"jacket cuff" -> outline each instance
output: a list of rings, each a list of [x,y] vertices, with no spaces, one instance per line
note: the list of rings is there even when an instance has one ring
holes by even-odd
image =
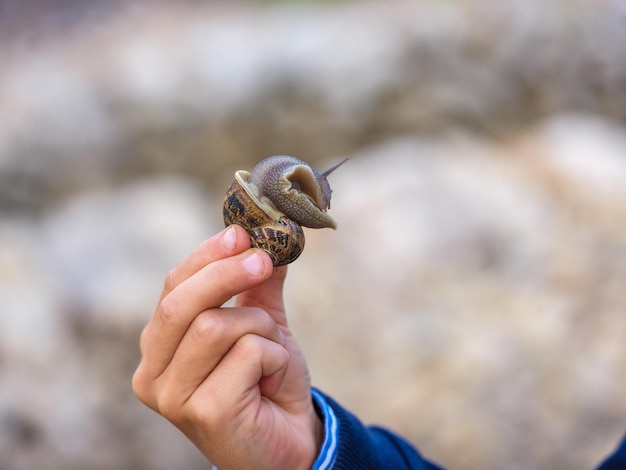
[[[379,427],[366,427],[352,414],[343,408],[331,398],[316,389],[311,390],[313,402],[319,417],[324,421],[324,440],[319,454],[313,465],[312,470],[349,470],[353,469],[368,470],[380,470],[392,468],[396,470],[442,470],[440,467],[422,458],[418,451],[407,441],[389,430]]]
[[[338,424],[336,415],[322,394],[314,388],[311,392],[315,409],[318,415],[324,424],[324,440],[319,454],[313,465],[312,470],[327,470],[332,468],[336,458],[338,434]]]

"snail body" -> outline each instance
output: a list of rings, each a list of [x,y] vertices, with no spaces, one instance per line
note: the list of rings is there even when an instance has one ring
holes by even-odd
[[[248,231],[252,246],[260,248],[268,252],[275,267],[293,262],[302,253],[305,241],[302,226],[312,228],[336,228],[336,221],[326,212],[330,207],[331,191],[327,176],[346,161],[349,157],[333,167],[321,173],[317,172],[302,160],[286,155],[280,155],[264,159],[250,172],[243,170],[236,171],[234,180],[228,189],[224,200],[223,213],[225,225],[238,224]]]

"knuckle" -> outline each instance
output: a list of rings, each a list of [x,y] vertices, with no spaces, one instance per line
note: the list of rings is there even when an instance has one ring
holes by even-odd
[[[173,423],[176,424],[179,418],[179,413],[180,407],[175,399],[173,398],[172,393],[169,392],[167,387],[163,387],[156,399],[156,408],[159,413]]]
[[[143,357],[145,350],[148,339],[149,332],[148,331],[148,326],[144,327],[140,335],[139,342],[140,352]]]
[[[201,423],[202,427],[206,430],[219,427],[218,423],[220,422],[223,408],[215,399],[214,395],[210,394],[202,394],[202,400],[197,399],[194,397],[187,402],[186,406],[182,409],[181,418],[182,419],[188,422]]]
[[[164,290],[165,292],[169,292],[173,290],[176,286],[177,285],[176,278],[177,280],[176,268],[172,268],[167,274],[165,278],[164,285]]]
[[[137,369],[133,375],[131,383],[132,389],[134,393],[138,398],[141,401],[148,406],[150,406],[150,383],[145,374],[141,365]]]
[[[158,392],[155,397],[155,409],[160,414],[176,425],[178,425],[181,421],[185,404],[189,397],[183,388],[182,390],[179,382],[174,380],[166,374],[160,377],[159,381]]]
[[[175,301],[172,295],[166,295],[161,301],[158,307],[157,313],[157,317],[161,325],[167,327],[175,324],[177,319],[177,308],[175,304]]]
[[[244,357],[252,358],[261,355],[263,350],[262,346],[260,342],[260,337],[256,335],[252,334],[246,334],[240,338],[234,345],[233,348],[236,352]]]
[[[267,311],[261,308],[253,308],[253,312],[256,317],[255,321],[256,321],[260,332],[266,337],[271,338],[277,333],[278,327],[275,321]]]
[[[215,337],[220,337],[224,335],[228,329],[227,321],[224,316],[207,311],[200,314],[194,319],[191,325],[191,332],[201,343]]]

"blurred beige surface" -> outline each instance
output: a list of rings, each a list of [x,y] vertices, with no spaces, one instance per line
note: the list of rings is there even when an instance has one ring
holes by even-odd
[[[470,2],[308,2],[133,4],[112,1],[91,7],[68,1],[57,7],[7,2],[0,23],[0,305],[0,454],[4,466],[13,469],[207,468],[204,459],[172,426],[145,408],[132,396],[129,379],[138,361],[137,336],[150,315],[166,272],[199,242],[221,228],[221,198],[234,172],[272,154],[291,153],[322,169],[349,153],[353,159],[330,177],[338,231],[307,231],[307,250],[290,269],[286,295],[292,325],[308,356],[314,383],[368,422],[384,424],[407,436],[428,457],[452,469],[591,469],[614,447],[626,428],[626,159],[626,39],[621,2],[500,2],[475,0]]]

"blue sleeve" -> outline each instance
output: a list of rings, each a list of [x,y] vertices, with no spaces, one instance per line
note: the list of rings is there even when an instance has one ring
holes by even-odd
[[[381,427],[366,427],[352,414],[343,408],[328,396],[313,388],[312,392],[315,405],[319,415],[323,420],[325,428],[325,438],[319,455],[312,470],[379,470],[386,469],[403,470],[442,470],[440,467],[424,459],[412,445],[399,436]]]
[[[598,470],[622,470],[626,469],[626,435],[619,446],[612,455],[605,460],[598,468]]]

